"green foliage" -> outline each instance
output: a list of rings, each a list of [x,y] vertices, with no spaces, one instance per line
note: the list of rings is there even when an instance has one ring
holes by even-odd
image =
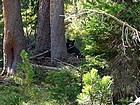
[[[94,68],[99,69],[105,69],[103,68],[108,67],[107,62],[105,59],[104,60],[102,55],[99,55],[94,57],[90,56],[86,56],[86,59],[88,63],[87,65],[88,65],[90,69],[94,67]]]
[[[91,105],[93,104],[98,105],[96,104],[101,105],[108,105],[110,101],[111,89],[112,81],[110,76],[105,76],[102,78],[98,75],[98,71],[96,69],[92,69],[91,71],[83,75],[83,81],[84,85],[82,90],[82,94],[81,92],[77,97],[78,98],[77,100],[79,104],[83,105],[87,105],[87,104]]]
[[[20,96],[21,91],[21,87],[17,87],[13,85],[10,85],[7,83],[3,84],[1,84],[0,87],[0,105],[19,105],[19,104],[21,101],[23,97],[22,96],[21,94]]]
[[[66,30],[66,37],[74,39],[77,39],[77,46],[81,49],[83,54],[94,56],[103,54],[107,56],[110,51],[113,50],[108,47],[110,44],[114,39],[111,39],[112,37],[122,31],[118,30],[118,27],[120,27],[117,23],[108,17],[100,14],[94,14],[86,13],[88,14],[81,15],[74,18],[67,20],[71,22]],[[72,3],[69,5],[73,7],[70,7],[66,10],[66,14],[72,13],[76,13],[82,10],[89,9],[104,11],[108,13],[112,14],[116,16],[120,16],[119,11],[120,13],[123,9],[124,5],[122,4],[118,4],[114,2],[111,0],[106,1],[106,0],[96,1],[90,0],[86,0],[82,1],[76,0],[75,3]],[[71,9],[74,8],[76,9]]]
[[[33,81],[34,74],[34,70],[29,61],[28,57],[28,53],[24,50],[22,50],[21,55],[22,59],[22,63],[18,65],[18,70],[19,68],[18,73],[19,77],[21,77],[22,78],[22,83],[23,81],[22,85],[23,83],[27,84],[31,84]],[[16,79],[17,81],[18,79],[18,78]],[[19,79],[21,80],[20,78]]]
[[[21,0],[21,6],[22,14],[23,26],[25,34],[27,37],[31,37],[32,34],[34,36],[36,33],[37,23],[37,19],[38,5],[38,0]]]
[[[58,71],[50,71],[48,72],[48,76],[46,78],[46,83],[47,81],[46,89],[47,87],[49,91],[48,95],[50,99],[53,99],[58,101],[60,105],[61,104],[75,104],[76,96],[80,93],[81,87],[79,81],[80,83],[78,76],[79,75],[75,72],[72,72],[73,70],[69,68],[70,69],[65,68],[64,70]]]
[[[33,85],[33,84],[29,86],[23,85],[14,85],[7,83],[3,83],[5,84],[1,84],[0,87],[0,105],[54,105],[54,104],[51,103],[56,103],[55,105],[58,105],[57,102],[56,102],[53,100],[51,101],[47,100],[47,95],[46,91],[42,89],[42,87],[37,85]]]
[[[115,43],[120,43],[120,41],[116,41],[116,39],[119,40],[121,33],[120,27],[122,27],[113,20],[103,15],[99,14],[87,14],[89,13],[67,20],[71,23],[66,27],[66,37],[69,38],[76,39],[76,44],[83,54],[84,53],[86,55],[85,62],[82,62],[81,70],[81,74],[70,68],[65,68],[61,71],[49,71],[47,72],[40,69],[35,70],[29,63],[28,54],[24,51],[21,52],[22,62],[19,66],[19,70],[17,71],[18,75],[14,77],[14,80],[22,86],[15,86],[7,84],[0,85],[0,105],[45,105],[76,104],[76,95],[78,98],[78,102],[82,104],[86,103],[91,103],[93,102],[98,104],[96,105],[103,104],[107,104],[109,101],[109,97],[111,93],[111,86],[112,82],[110,77],[107,76],[103,76],[103,70],[108,66],[108,58],[112,55],[111,50],[117,50],[112,48],[118,45]],[[139,3],[130,3],[125,0],[127,2],[119,2],[122,0],[65,0],[65,15],[69,16],[71,14],[76,13],[82,10],[87,9],[92,9],[104,11],[111,14],[135,27],[140,31],[140,8]],[[25,34],[30,41],[35,42],[35,39],[37,24],[38,0],[21,0],[21,8],[24,30]],[[1,49],[2,49],[3,29],[2,3],[0,0],[0,45]],[[122,104],[128,104],[129,100],[124,98],[119,101]],[[81,76],[83,76],[83,88],[81,93],[82,84],[80,80]],[[2,50],[0,51],[0,59],[2,59]],[[99,75],[95,69],[91,70],[93,68],[99,69]],[[0,64],[2,68],[2,63],[0,63]]]
[[[4,102],[3,105],[19,105],[21,99],[20,98],[21,96],[15,93],[13,93],[9,96],[8,97]]]
[[[34,74],[39,72],[35,72],[35,71],[29,62],[28,58],[28,54],[24,49],[21,53],[22,61],[22,63],[18,65],[18,76],[15,76],[14,79],[17,82],[15,83],[20,83],[23,87],[22,94],[24,95],[24,99],[21,100],[21,102],[26,104],[29,105],[39,105],[37,104],[43,105],[48,104],[52,105],[65,104],[75,104],[78,103],[74,100],[76,100],[76,96],[80,93],[81,89],[81,87],[79,75],[77,71],[68,67],[64,68],[64,70],[58,71],[48,71],[47,73],[43,73],[43,77],[39,77],[38,74]]]
[[[125,98],[123,98],[117,101],[123,105],[128,105],[132,102],[133,102],[132,98],[133,100],[132,96],[131,99],[127,97]],[[118,103],[118,105],[119,105],[119,104]]]
[[[140,17],[140,11],[139,13],[140,9],[140,5],[139,7],[140,4],[139,3],[135,3],[131,5],[132,4],[127,3],[129,4],[124,4],[123,9],[120,14],[120,17],[118,17],[122,19],[121,20],[125,21],[132,26],[139,30],[140,30],[140,24],[139,23],[140,19],[139,15]]]

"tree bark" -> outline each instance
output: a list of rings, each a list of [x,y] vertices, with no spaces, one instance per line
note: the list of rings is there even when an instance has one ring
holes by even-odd
[[[51,62],[52,66],[56,66],[57,64],[57,60],[55,59],[58,59],[64,61],[66,60],[67,56],[67,51],[66,46],[65,37],[64,33],[65,35],[64,20],[64,0],[51,0],[50,3],[50,11],[51,15],[49,16],[51,16],[50,21],[51,19]]]
[[[2,75],[6,75],[4,74],[10,75],[14,74],[16,72],[17,68],[17,64],[21,62],[21,59],[20,54],[22,50],[26,48],[25,38],[24,35],[22,23],[22,20],[20,6],[20,0],[3,0],[3,6],[4,22],[4,31],[3,48],[3,57],[4,61],[3,70],[1,74]]]
[[[39,6],[38,21],[37,36],[36,40],[36,44],[35,53],[37,54],[45,51],[49,49],[50,49],[51,45],[50,32],[50,0],[39,0]]]

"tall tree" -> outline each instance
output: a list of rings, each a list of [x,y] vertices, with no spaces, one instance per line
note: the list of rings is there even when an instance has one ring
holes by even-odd
[[[39,0],[39,6],[38,21],[37,35],[36,42],[36,54],[44,51],[50,49],[51,45],[50,32],[50,0]]]
[[[3,70],[1,74],[2,75],[6,74],[10,75],[15,73],[17,69],[17,63],[20,63],[21,61],[21,59],[20,54],[22,50],[26,48],[25,38],[24,35],[22,23],[21,11],[20,4],[20,0],[3,0],[3,6],[4,22],[4,32],[3,49],[3,57],[4,61]]]
[[[51,22],[51,62],[52,66],[56,66],[57,62],[57,59],[61,60],[63,60],[61,61],[66,60],[67,56],[67,52],[65,38],[64,33],[65,35],[64,20],[64,0],[51,0],[50,3],[50,10],[51,16],[50,14],[51,20],[50,18]]]

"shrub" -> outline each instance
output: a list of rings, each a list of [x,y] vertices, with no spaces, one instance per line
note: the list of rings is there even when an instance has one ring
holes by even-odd
[[[79,83],[79,82],[78,78],[79,80],[77,73],[73,70],[69,68],[68,69],[64,68],[66,69],[59,71],[50,71],[48,72],[48,76],[46,78],[46,83],[47,83],[46,87],[48,88],[49,92],[48,96],[49,96],[50,99],[56,100],[61,104],[72,104],[72,105],[76,103],[76,96],[80,93],[81,87]]]
[[[105,105],[109,104],[111,92],[111,87],[112,81],[110,76],[105,76],[102,78],[101,79],[99,75],[98,74],[98,70],[94,69],[91,70],[91,71],[83,75],[83,81],[84,85],[82,91],[82,93],[81,93],[77,96],[78,100],[77,98],[78,103],[84,105],[84,104],[88,105],[86,104],[91,105]]]
[[[19,68],[18,73],[18,74],[20,78],[16,77],[18,78],[15,77],[15,80],[23,84],[23,83],[26,84],[30,84],[35,80],[33,78],[35,74],[34,75],[34,70],[32,66],[29,61],[28,57],[28,53],[24,50],[22,50],[21,55],[22,59],[22,63],[20,64],[18,64],[18,70]]]

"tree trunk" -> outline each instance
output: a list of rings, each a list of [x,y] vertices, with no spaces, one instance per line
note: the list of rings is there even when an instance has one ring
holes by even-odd
[[[6,75],[4,74],[10,75],[15,73],[17,69],[17,64],[21,62],[21,59],[20,54],[22,50],[26,48],[24,33],[23,31],[22,20],[20,6],[20,0],[3,0],[3,6],[4,22],[4,31],[3,48],[3,57],[4,61],[3,70],[1,74],[2,75]]]
[[[64,33],[65,35],[64,20],[64,0],[51,0],[50,3],[51,23],[51,62],[52,66],[56,66],[57,65],[57,61],[56,59],[62,60],[62,61],[66,60],[67,56],[67,52],[65,38]]]
[[[39,7],[38,22],[37,35],[36,42],[36,46],[35,50],[36,48],[35,52],[36,51],[35,53],[37,54],[41,52],[43,52],[49,49],[50,49],[51,45],[50,32],[50,0],[40,0],[39,3]]]

